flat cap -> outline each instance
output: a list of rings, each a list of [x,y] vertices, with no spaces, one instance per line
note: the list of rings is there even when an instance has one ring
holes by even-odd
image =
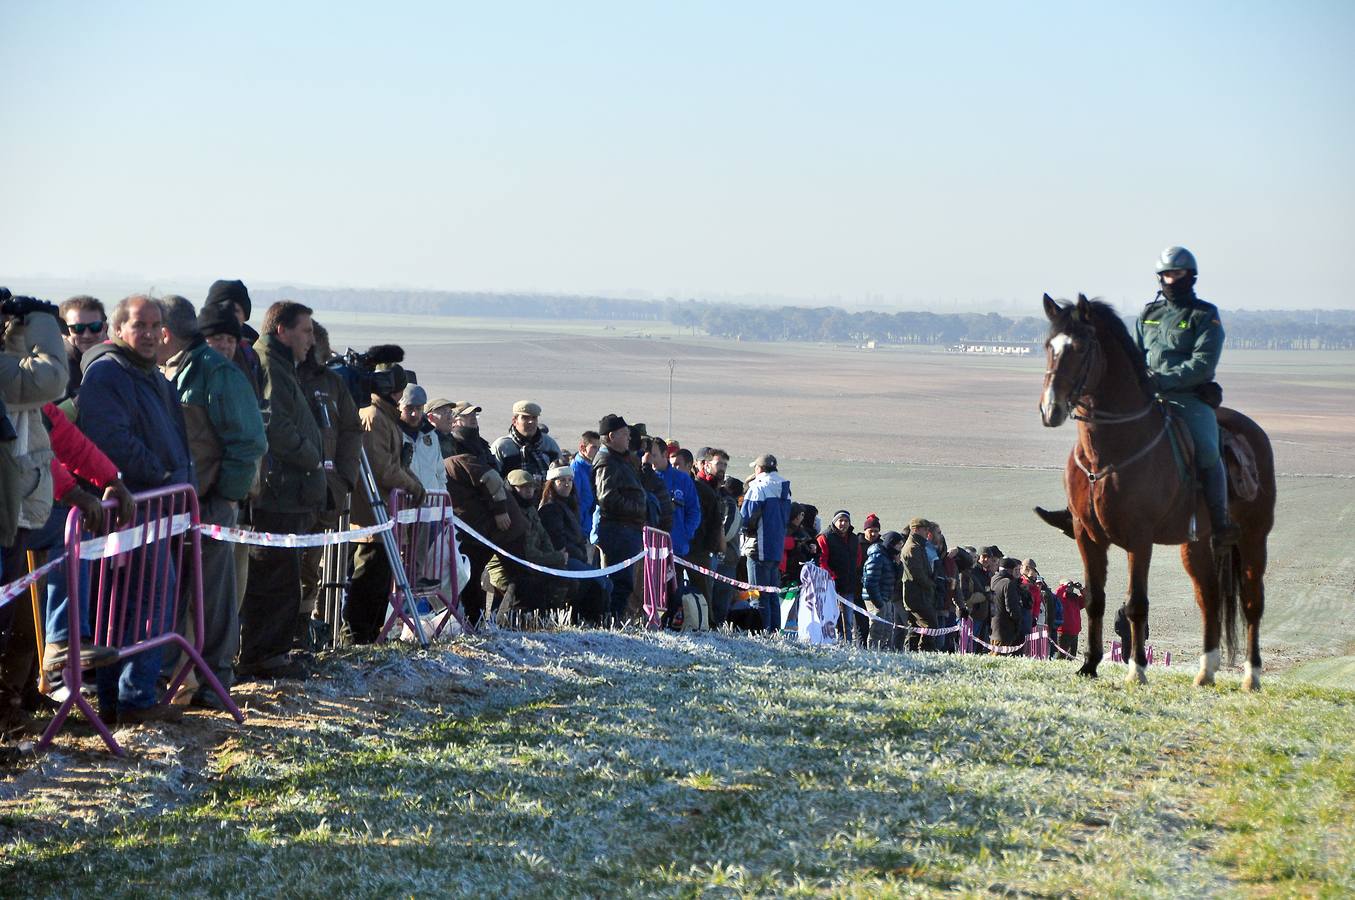
[[[521,415],[540,416],[542,411],[540,405],[534,402],[523,400],[515,403],[512,409],[513,415]]]

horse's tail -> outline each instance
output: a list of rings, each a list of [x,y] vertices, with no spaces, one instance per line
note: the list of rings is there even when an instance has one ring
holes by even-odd
[[[1221,621],[1221,629],[1228,656],[1228,662],[1230,666],[1235,664],[1238,651],[1238,634],[1241,617],[1240,588],[1242,581],[1242,566],[1240,549],[1235,545],[1228,548],[1216,557],[1216,563],[1219,597],[1218,611]]]

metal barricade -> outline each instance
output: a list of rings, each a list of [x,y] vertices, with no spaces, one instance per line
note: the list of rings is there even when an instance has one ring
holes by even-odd
[[[422,503],[417,506],[411,505],[412,495],[398,489],[392,491],[389,501],[390,514],[395,523],[394,535],[405,577],[416,601],[425,600],[440,605],[432,630],[432,637],[440,636],[451,620],[456,620],[465,634],[472,630],[461,608],[457,567],[458,548],[449,495],[440,491],[427,492]],[[413,626],[410,616],[418,612],[405,609],[405,598],[393,579],[390,601],[391,612],[377,640],[384,640],[398,622]]]
[[[118,649],[118,663],[143,653],[153,653],[162,659],[168,647],[177,647],[188,659],[173,675],[159,702],[169,703],[194,667],[207,688],[215,691],[238,722],[245,719],[201,655],[204,631],[198,499],[192,486],[179,485],[136,494],[133,524],[112,532],[114,501],[104,501],[104,524],[98,534],[86,536],[79,508],[70,510],[66,525],[66,576],[69,584],[68,619],[68,660],[62,674],[68,693],[38,744],[39,752],[49,746],[73,707],[78,707],[113,753],[123,755],[122,749],[81,691],[85,679],[81,666],[82,625],[81,562],[90,562],[89,603],[93,642]],[[178,631],[181,615],[192,616],[192,643]]]
[[[668,607],[668,586],[672,573],[672,542],[670,533],[646,525],[643,531],[644,558],[643,563],[643,610],[648,630],[661,628],[662,618]]]

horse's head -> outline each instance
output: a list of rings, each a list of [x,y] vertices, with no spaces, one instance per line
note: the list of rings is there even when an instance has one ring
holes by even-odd
[[[1050,333],[1046,343],[1047,363],[1040,404],[1043,425],[1056,428],[1067,419],[1075,403],[1093,389],[1104,371],[1104,361],[1093,321],[1093,311],[1090,301],[1080,293],[1076,303],[1060,304],[1045,293],[1043,300],[1045,312],[1051,323]]]

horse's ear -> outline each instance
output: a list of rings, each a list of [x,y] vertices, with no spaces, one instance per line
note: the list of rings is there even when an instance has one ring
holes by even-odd
[[[1043,296],[1043,304],[1045,313],[1048,319],[1052,322],[1056,320],[1061,312],[1061,308],[1057,302],[1046,293]]]
[[[1091,320],[1091,315],[1092,311],[1090,303],[1084,294],[1079,294],[1077,299],[1076,312],[1077,316],[1081,321],[1088,322]]]

